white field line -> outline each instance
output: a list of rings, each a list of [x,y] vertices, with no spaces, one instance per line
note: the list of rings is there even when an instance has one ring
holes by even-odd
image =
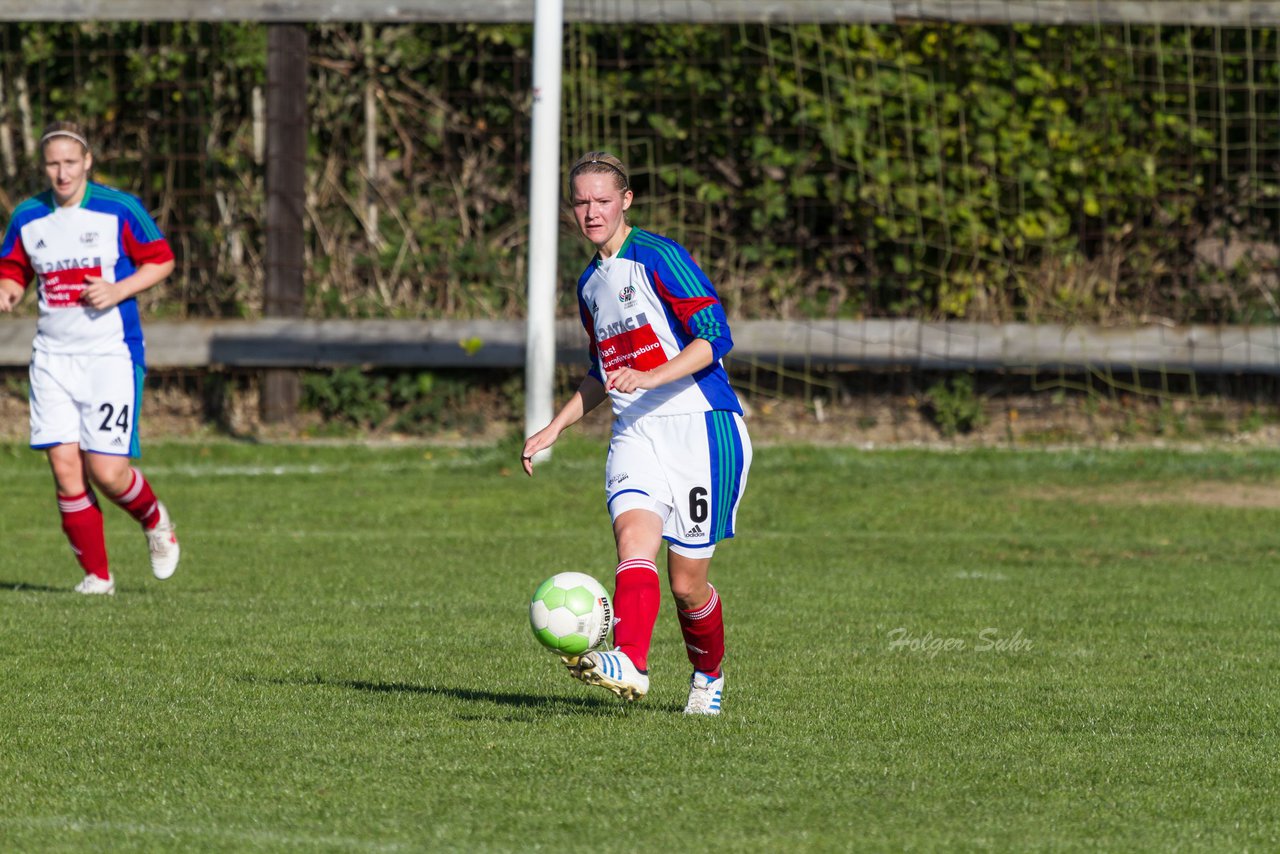
[[[149,476],[157,474],[193,477],[264,477],[341,474],[356,470],[388,472],[405,470],[405,465],[359,466],[347,465],[171,465],[151,466],[140,460],[136,466]],[[17,472],[7,472],[5,476],[23,475],[49,478],[48,472],[43,467]]]
[[[348,464],[331,465],[325,464],[290,465],[195,465],[147,466],[142,462],[137,466],[146,473],[195,477],[261,477],[330,475],[347,473],[357,468],[361,470],[381,473],[403,471],[406,465],[353,466]]]
[[[180,835],[203,837],[207,839],[268,845],[286,845],[308,847],[329,847],[341,850],[384,851],[390,852],[408,850],[407,844],[337,836],[291,833],[269,830],[241,830],[195,825],[152,824],[129,822],[87,821],[66,816],[46,816],[42,817],[16,817],[0,818],[0,825],[38,830],[49,829],[61,832],[98,833],[173,838]]]
[[[217,477],[233,477],[327,476],[356,473],[387,474],[418,470],[425,471],[433,469],[461,469],[496,465],[500,462],[492,458],[464,458],[458,459],[424,460],[370,464],[355,463],[347,464],[221,465],[182,464],[176,465],[148,465],[144,458],[134,464],[150,478],[154,475],[200,478]],[[40,467],[13,472],[5,472],[6,477],[27,475],[49,478],[47,468]],[[555,463],[561,468],[600,468],[600,463],[594,460],[589,463]],[[514,473],[519,468],[519,460],[508,464]]]

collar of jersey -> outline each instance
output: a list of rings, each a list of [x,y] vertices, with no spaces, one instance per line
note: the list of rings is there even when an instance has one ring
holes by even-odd
[[[52,190],[47,190],[37,196],[46,204],[50,211],[57,211],[63,209],[55,200]],[[87,207],[88,203],[94,192],[95,182],[90,181],[86,183],[85,193],[80,203],[76,207],[77,209]]]
[[[623,256],[631,244],[636,234],[640,229],[632,225],[623,243],[612,257],[617,258]],[[596,267],[602,266],[604,260],[600,255],[598,251],[595,258]]]

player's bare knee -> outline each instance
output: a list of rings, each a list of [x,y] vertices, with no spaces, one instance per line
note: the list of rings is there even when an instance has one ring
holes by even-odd
[[[642,558],[654,561],[661,543],[662,527],[661,518],[656,514],[646,510],[630,510],[619,515],[613,524],[619,559]]]
[[[61,495],[72,496],[84,493],[87,487],[85,471],[78,447],[73,444],[53,446],[47,450],[47,456],[57,490]]]
[[[702,606],[710,599],[710,586],[705,578],[692,578],[673,576],[670,580],[672,597],[680,610],[693,610]]]
[[[89,474],[94,483],[98,485],[110,495],[117,495],[123,493],[129,488],[131,481],[131,471],[128,459],[123,457],[109,456],[97,454],[87,454]]]

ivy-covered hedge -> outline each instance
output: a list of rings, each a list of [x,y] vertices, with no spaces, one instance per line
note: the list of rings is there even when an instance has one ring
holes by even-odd
[[[895,26],[571,26],[566,29],[564,159],[597,145],[615,150],[631,163],[638,195],[633,221],[689,244],[738,317],[896,315],[1096,322],[1148,318],[1238,322],[1275,321],[1280,255],[1280,46],[1275,29],[983,26],[938,23]],[[529,26],[348,25],[310,27],[307,311],[316,316],[517,316],[523,309],[532,34]],[[0,203],[9,208],[41,184],[23,149],[50,116],[81,118],[99,141],[99,176],[143,195],[178,248],[181,272],[150,309],[173,315],[253,315],[262,305],[262,93],[265,80],[265,28],[247,24],[0,24],[0,155],[11,139]],[[566,224],[560,245],[565,310],[587,252]],[[376,117],[376,170],[365,172],[366,104]]]

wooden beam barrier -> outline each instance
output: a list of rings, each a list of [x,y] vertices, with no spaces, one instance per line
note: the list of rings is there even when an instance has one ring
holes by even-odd
[[[976,23],[1181,25],[1235,27],[1265,27],[1280,24],[1280,3],[1272,0],[980,0],[635,0],[603,2],[599,0],[565,0],[564,17],[567,22],[611,22],[720,24],[734,22],[870,24],[930,20]],[[0,11],[2,21],[151,21],[164,20],[187,21],[333,22],[337,21],[531,23],[535,0],[495,0],[466,4],[451,0],[282,0],[45,0],[37,4],[6,4]]]
[[[911,368],[927,370],[977,370],[1160,371],[1217,374],[1280,374],[1280,327],[1146,325],[1135,327],[1093,327],[1019,323],[989,324],[955,321],[881,320],[756,321],[734,326],[737,345],[732,355],[781,360],[788,364],[825,364],[871,368]]]
[[[1213,374],[1280,374],[1280,326],[1188,326],[1092,327],[873,319],[796,321],[766,320],[734,322],[734,361],[756,360],[763,365],[852,367],[869,369],[978,370],[1158,371]],[[145,322],[148,366],[158,369],[244,368],[324,369],[346,366],[398,368],[518,368],[524,366],[525,330],[523,321],[314,320],[275,318],[255,320]],[[30,318],[0,318],[0,366],[19,367],[28,363],[36,321]],[[577,320],[557,321],[556,339],[557,361],[563,364],[586,364],[587,341]]]
[[[143,321],[148,368],[162,369],[203,368],[216,367],[264,369],[321,369],[349,366],[401,368],[516,368],[524,365],[525,329],[523,321],[308,320],[285,318],[267,318],[256,320]],[[36,325],[34,318],[0,319],[0,366],[14,367],[28,364]],[[556,325],[557,360],[585,363],[587,343],[579,323],[563,320]]]

